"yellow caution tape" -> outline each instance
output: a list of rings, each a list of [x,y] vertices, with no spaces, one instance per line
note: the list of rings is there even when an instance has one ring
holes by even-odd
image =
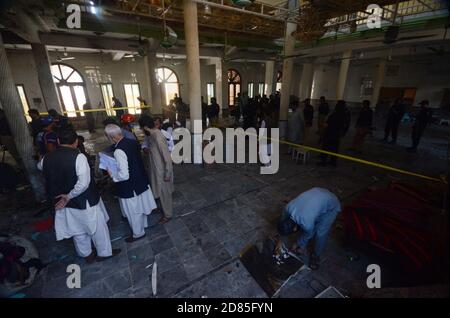
[[[324,150],[308,146],[301,145],[293,143],[283,140],[279,140],[280,143],[289,145],[294,147],[301,148],[311,151],[334,156],[340,158],[351,161],[387,170],[424,179],[437,182],[442,182],[447,183],[446,178],[436,178],[405,170],[393,167],[378,163],[369,161],[354,157]],[[266,139],[272,139],[271,137]]]
[[[64,114],[73,113],[82,113],[99,112],[103,112],[119,110],[123,110],[136,109],[134,110],[149,109],[153,107],[149,106],[144,106],[142,107],[130,107],[110,108],[101,108],[93,109],[79,110],[63,111]],[[40,112],[40,115],[48,115],[48,112]],[[25,114],[26,116],[29,114]]]
[[[294,143],[284,140],[276,140],[272,138],[266,137],[261,137],[262,138],[273,141],[277,141],[281,144],[285,144],[293,147],[300,148],[311,151],[324,154],[330,155],[347,160],[370,166],[372,166],[386,170],[395,172],[431,181],[447,184],[448,181],[445,176],[441,176],[441,178],[437,178],[428,176],[421,174],[397,168],[374,162],[369,161],[354,157],[324,150],[317,148]],[[220,128],[227,128],[215,125],[215,127]],[[252,133],[248,135],[253,135]],[[253,136],[260,137],[255,135]]]
[[[355,162],[362,164],[379,168],[390,171],[396,172],[402,174],[424,179],[430,181],[439,182],[447,184],[448,181],[445,176],[441,176],[441,178],[437,178],[428,176],[421,174],[389,166],[375,162],[373,162],[350,156],[328,151],[321,149],[317,148],[294,143],[284,140],[278,140],[279,143],[288,145],[293,147],[300,148],[311,151],[315,152],[334,156],[343,159]],[[122,107],[118,108],[112,108],[108,109],[104,108],[100,109],[76,110],[72,111],[64,111],[65,114],[69,113],[88,112],[95,112],[113,110],[126,110],[131,109],[128,107]],[[142,107],[133,107],[133,109],[148,109],[152,106],[144,106]],[[266,137],[261,137],[271,141],[276,139]],[[227,128],[227,127],[216,125],[213,127],[220,128]],[[39,113],[43,115],[47,115],[49,113]],[[253,136],[260,137],[255,135]]]

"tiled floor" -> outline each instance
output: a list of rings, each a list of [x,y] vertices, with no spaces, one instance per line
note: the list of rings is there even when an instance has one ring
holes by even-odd
[[[88,265],[74,254],[73,243],[69,240],[56,243],[53,231],[41,233],[35,241],[43,261],[52,263],[38,276],[33,286],[23,291],[29,297],[153,297],[151,289],[151,264],[158,263],[158,285],[157,297],[267,297],[239,260],[239,252],[246,246],[273,234],[275,230],[274,225],[286,202],[305,190],[315,186],[327,187],[346,203],[369,186],[383,185],[393,178],[404,178],[397,174],[350,162],[339,161],[339,168],[320,168],[315,165],[318,156],[313,153],[308,165],[297,165],[286,155],[282,154],[279,173],[272,175],[259,175],[259,165],[242,164],[197,166],[184,164],[175,166],[174,220],[164,225],[156,225],[160,215],[154,214],[150,215],[146,238],[128,245],[122,239],[131,233],[128,226],[122,219],[117,200],[112,197],[109,190],[105,189],[102,196],[110,216],[109,228],[114,247],[122,249],[121,255],[104,262]],[[275,297],[313,297],[331,284],[347,295],[360,296],[365,294],[366,267],[370,260],[361,255],[358,262],[350,258],[355,252],[344,247],[342,241],[343,231],[338,220],[330,238],[319,270],[313,271],[306,269],[299,272],[277,293]],[[406,153],[402,147],[380,144],[373,138],[368,141],[364,158],[432,174],[446,169],[440,157],[442,148],[438,154],[425,150],[416,155]],[[82,270],[82,289],[71,290],[66,287],[66,266],[73,263],[79,264]],[[341,149],[345,149],[353,136],[351,132]],[[409,141],[407,135],[400,140],[406,146]],[[24,224],[24,235],[32,235]]]

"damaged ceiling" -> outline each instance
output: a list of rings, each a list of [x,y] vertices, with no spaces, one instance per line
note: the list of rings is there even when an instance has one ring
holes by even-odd
[[[300,1],[301,7],[288,10],[288,1],[257,1],[244,8],[235,6],[231,0],[215,0],[211,1],[195,0],[198,5],[199,37],[201,47],[210,47],[223,48],[224,53],[229,48],[237,47],[241,51],[277,54],[282,50],[286,21],[296,22],[303,34],[296,36],[297,46],[301,50],[328,43],[323,36],[330,30],[337,33],[332,42],[344,41],[372,37],[379,37],[383,32],[371,30],[360,32],[351,29],[351,24],[356,21],[340,18],[349,14],[356,16],[356,12],[366,18],[368,14],[365,10],[373,0],[328,0]],[[183,0],[72,0],[68,1],[50,0],[33,1],[32,5],[26,0],[8,0],[1,3],[1,17],[3,26],[29,42],[39,42],[42,33],[73,34],[89,36],[107,36],[141,42],[151,38],[161,42],[166,34],[164,25],[170,27],[177,36],[177,45],[184,45],[184,29]],[[77,3],[82,7],[82,19],[81,30],[67,29],[66,21],[67,17],[66,4]],[[393,5],[403,1],[389,0],[378,0],[377,5]],[[306,16],[321,24],[309,26],[303,19],[306,12],[312,12]],[[338,27],[348,30],[338,32]],[[337,24],[330,23],[336,18]]]

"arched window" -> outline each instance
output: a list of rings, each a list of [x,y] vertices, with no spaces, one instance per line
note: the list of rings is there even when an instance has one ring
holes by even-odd
[[[229,68],[228,73],[229,101],[229,106],[236,106],[237,102],[236,97],[237,99],[237,94],[241,92],[241,77],[239,73],[234,69],[230,69]]]
[[[156,74],[157,81],[161,84],[162,93],[163,95],[163,99],[168,106],[170,100],[174,99],[175,95],[180,96],[179,91],[179,82],[176,73],[172,70],[166,67],[162,67],[155,70]]]
[[[84,105],[87,103],[87,92],[84,80],[81,74],[73,68],[67,65],[61,64],[52,64],[51,69],[54,82],[57,86],[60,99],[63,105],[63,109],[67,112],[67,116],[70,117],[84,116],[84,112],[76,112],[83,110]]]

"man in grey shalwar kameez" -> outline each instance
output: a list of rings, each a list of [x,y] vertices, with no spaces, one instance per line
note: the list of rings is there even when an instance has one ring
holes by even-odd
[[[172,160],[166,139],[160,130],[155,125],[153,119],[149,116],[141,116],[139,123],[146,135],[146,139],[143,146],[148,155],[149,160],[148,164],[149,166],[148,172],[152,190],[155,198],[159,200],[164,216],[160,220],[161,224],[168,222],[172,218],[173,214],[172,194],[174,190],[173,185],[173,169]]]
[[[298,104],[299,103],[297,103],[292,106],[293,110],[292,114],[288,120],[288,141],[295,144],[302,144],[304,140],[305,125],[302,113]],[[293,147],[289,147],[289,153],[291,152],[292,148]]]

